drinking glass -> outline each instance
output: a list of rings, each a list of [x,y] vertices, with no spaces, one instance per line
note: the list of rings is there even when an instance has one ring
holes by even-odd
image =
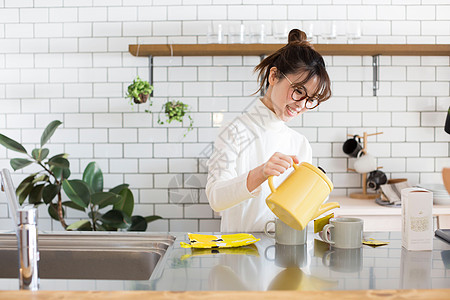
[[[247,42],[247,36],[246,29],[244,24],[231,24],[229,25],[228,34],[228,43],[240,43],[242,44]]]
[[[273,34],[275,38],[279,40],[280,43],[284,43],[287,41],[288,35],[288,23],[285,21],[274,21],[273,28]]]
[[[346,34],[348,41],[349,44],[353,44],[355,40],[360,39],[361,37],[361,22],[359,21],[348,21],[346,25]]]
[[[306,33],[307,37],[307,41],[311,43],[314,41],[314,35],[316,34],[315,29],[315,24],[312,22],[304,22],[303,31]]]
[[[216,43],[220,44],[224,43],[224,35],[223,28],[222,24],[218,24],[215,26],[212,25],[208,26],[207,37],[207,43]]]
[[[328,44],[330,40],[336,39],[337,35],[337,26],[335,21],[323,21],[321,25],[321,37],[326,40],[327,45]]]

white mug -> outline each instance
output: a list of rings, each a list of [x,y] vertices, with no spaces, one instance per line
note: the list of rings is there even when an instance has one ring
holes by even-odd
[[[358,152],[356,160],[354,163],[354,168],[356,172],[361,173],[368,173],[377,170],[377,165],[375,157],[367,153],[365,154],[364,155],[363,150],[362,150]]]
[[[264,231],[267,236],[275,239],[276,243],[286,245],[302,245],[306,243],[307,229],[301,230],[297,230],[289,226],[277,218],[274,220],[267,221],[265,225]],[[271,223],[275,223],[275,232],[276,233],[272,234],[268,232],[267,227]]]

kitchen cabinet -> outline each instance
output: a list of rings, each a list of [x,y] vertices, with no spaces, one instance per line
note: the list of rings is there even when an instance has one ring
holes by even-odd
[[[401,231],[401,207],[387,207],[378,205],[373,199],[371,200],[355,199],[343,196],[330,196],[329,202],[337,202],[340,204],[340,208],[334,210],[335,216],[348,216],[362,218],[364,221],[364,231]],[[436,228],[450,228],[450,205],[433,205],[433,215]]]

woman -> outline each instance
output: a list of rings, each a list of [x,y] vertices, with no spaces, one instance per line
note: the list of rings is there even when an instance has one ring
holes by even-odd
[[[286,170],[296,163],[304,161],[312,163],[312,152],[310,144],[304,136],[288,127],[285,123],[311,109],[330,98],[330,82],[322,56],[312,48],[306,40],[306,33],[294,28],[289,34],[288,44],[263,60],[254,70],[259,73],[260,86],[257,92],[264,90],[264,95],[251,109],[234,120],[222,129],[215,142],[214,151],[208,162],[208,178],[206,188],[206,192],[211,208],[222,215],[221,232],[263,231],[266,222],[275,217],[264,201],[271,192],[267,184],[263,184],[270,175],[278,176],[280,182],[287,174]]]

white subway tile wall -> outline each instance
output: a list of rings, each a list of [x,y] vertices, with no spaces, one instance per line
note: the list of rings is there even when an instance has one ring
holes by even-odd
[[[239,115],[257,97],[251,95],[257,88],[256,75],[251,72],[260,58],[232,56],[155,57],[153,73],[155,91],[152,105],[131,106],[125,97],[127,85],[138,75],[144,79],[149,79],[148,58],[131,56],[127,44],[148,43],[206,43],[208,29],[222,24],[225,32],[242,23],[252,30],[264,23],[267,42],[280,42],[272,36],[275,26],[287,21],[290,27],[306,28],[310,23],[314,25],[314,41],[323,42],[320,25],[325,21],[336,21],[339,37],[332,43],[347,43],[345,35],[347,21],[361,21],[362,37],[354,43],[450,43],[450,6],[448,1],[298,0],[230,1],[158,0],[148,1],[126,0],[53,1],[36,0],[20,1],[0,1],[0,132],[23,143],[29,151],[38,145],[41,132],[50,121],[57,119],[64,122],[47,145],[52,154],[69,152],[73,178],[80,178],[85,166],[91,161],[98,162],[104,173],[106,187],[129,182],[136,201],[135,214],[147,215],[156,214],[164,218],[150,224],[149,231],[219,231],[220,220],[209,207],[204,190],[206,179],[206,160],[211,154],[213,142],[223,123]],[[450,75],[449,56],[381,56],[380,61],[379,88],[377,97],[372,96],[372,58],[368,56],[325,56],[325,60],[332,82],[333,97],[317,109],[289,123],[291,127],[305,135],[313,145],[313,161],[326,169],[335,186],[334,195],[344,195],[361,190],[361,175],[347,171],[355,162],[342,152],[342,143],[352,134],[384,132],[368,139],[368,151],[377,157],[377,163],[390,178],[406,177],[412,184],[441,181],[440,173],[443,166],[449,166],[450,136],[442,130],[450,103],[449,85]],[[181,100],[189,105],[194,122],[192,131],[188,131],[189,121],[158,124],[162,105],[169,100]],[[5,196],[0,192],[0,229],[8,229],[10,224]],[[40,228],[46,230],[62,230],[60,224],[51,220],[41,205]],[[8,160],[21,155],[0,147],[0,168],[10,168]],[[40,169],[34,166],[12,173],[16,185],[29,173]],[[79,220],[83,215],[69,209],[69,221]]]

